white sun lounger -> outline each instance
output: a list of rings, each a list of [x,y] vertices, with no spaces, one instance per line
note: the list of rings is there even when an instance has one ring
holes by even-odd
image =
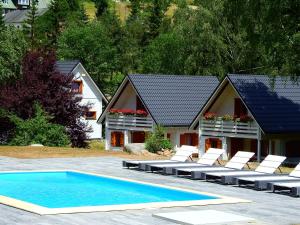
[[[300,195],[300,181],[287,181],[285,182],[279,182],[269,183],[268,185],[268,189],[274,192],[277,190],[290,190],[291,195],[295,197],[299,197]]]
[[[217,166],[205,167],[187,167],[181,168],[179,167],[173,168],[173,174],[177,175],[178,176],[183,175],[187,175],[191,176],[192,179],[200,179],[201,177],[201,172],[217,171],[221,172],[222,171],[228,171],[239,170],[243,169],[245,165],[248,165],[249,160],[253,157],[255,153],[251,152],[241,151],[239,151],[228,161],[224,167]]]
[[[220,180],[224,184],[233,184],[233,180],[235,177],[246,176],[251,176],[267,174],[273,174],[279,167],[286,158],[285,156],[268,155],[260,164],[256,169],[255,171],[239,170],[241,171],[232,171],[212,172],[207,172],[201,173],[201,179],[209,179]]]
[[[153,172],[155,171],[159,171],[165,174],[172,174],[172,170],[174,167],[183,166],[194,166],[198,167],[203,166],[211,166],[217,162],[220,157],[225,151],[224,149],[211,148],[207,150],[207,151],[197,162],[193,163],[171,163],[151,164],[147,164],[146,166],[146,170],[149,171]]]
[[[251,176],[235,177],[233,182],[238,185],[240,185],[247,184],[245,185],[254,184],[254,189],[260,190],[267,189],[267,185],[271,182],[292,181],[297,182],[295,181],[300,181],[300,162],[289,175],[285,174],[284,175],[278,174],[280,175],[268,174],[253,176]]]
[[[197,152],[197,148],[193,146],[183,145],[181,147],[176,149],[175,155],[170,158],[172,159],[166,160],[126,160],[122,161],[122,163],[123,167],[132,168],[138,168],[140,164],[151,163],[159,163],[178,162],[184,162],[190,159],[191,161],[191,156],[196,150]]]

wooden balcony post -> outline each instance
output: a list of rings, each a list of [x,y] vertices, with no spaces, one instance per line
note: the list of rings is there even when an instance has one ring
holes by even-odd
[[[260,162],[261,162],[261,139],[260,130],[258,130],[257,146],[257,161]]]
[[[106,115],[105,124],[105,150],[110,150],[111,136],[111,132],[109,128],[108,127],[108,120],[109,120],[107,116]]]

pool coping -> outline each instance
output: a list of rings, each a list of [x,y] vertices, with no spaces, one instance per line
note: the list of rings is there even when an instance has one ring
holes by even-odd
[[[101,212],[115,211],[132,210],[136,210],[154,208],[184,207],[189,206],[201,206],[210,205],[225,204],[246,203],[250,203],[251,201],[243,199],[231,197],[199,191],[176,187],[141,181],[125,178],[101,174],[89,172],[78,170],[23,170],[21,171],[1,171],[0,174],[5,173],[15,173],[38,172],[72,172],[115,179],[124,181],[135,182],[141,184],[150,185],[158,187],[166,188],[174,190],[183,191],[192,193],[206,195],[219,198],[220,199],[198,200],[183,201],[161,202],[146,203],[132,204],[112,205],[104,206],[85,206],[77,207],[55,208],[50,208],[44,207],[39,205],[16,199],[1,195],[0,196],[0,204],[2,204],[34,213],[41,215],[48,215],[63,214],[78,213]]]

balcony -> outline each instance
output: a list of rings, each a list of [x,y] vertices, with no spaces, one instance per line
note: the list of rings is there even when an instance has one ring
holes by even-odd
[[[152,118],[148,116],[146,117],[131,116],[127,115],[107,115],[106,120],[106,127],[110,129],[128,130],[143,131],[152,131],[153,129],[154,124]]]
[[[200,128],[202,135],[215,136],[229,137],[246,138],[252,138],[256,139],[258,137],[259,129],[258,125],[255,121],[249,122],[228,121],[218,120],[209,120],[201,119],[200,124]]]

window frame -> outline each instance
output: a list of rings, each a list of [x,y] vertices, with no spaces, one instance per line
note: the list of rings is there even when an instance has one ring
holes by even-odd
[[[74,80],[72,81],[71,90],[72,92],[78,94],[82,94],[83,90],[83,84],[82,80]],[[78,91],[75,91],[75,88],[74,90],[72,86],[73,84],[74,83],[80,84],[79,85]]]
[[[95,111],[86,111],[84,114],[84,118],[87,120],[96,120],[96,118],[97,112]],[[87,113],[93,113],[93,115],[91,117],[87,117]]]

